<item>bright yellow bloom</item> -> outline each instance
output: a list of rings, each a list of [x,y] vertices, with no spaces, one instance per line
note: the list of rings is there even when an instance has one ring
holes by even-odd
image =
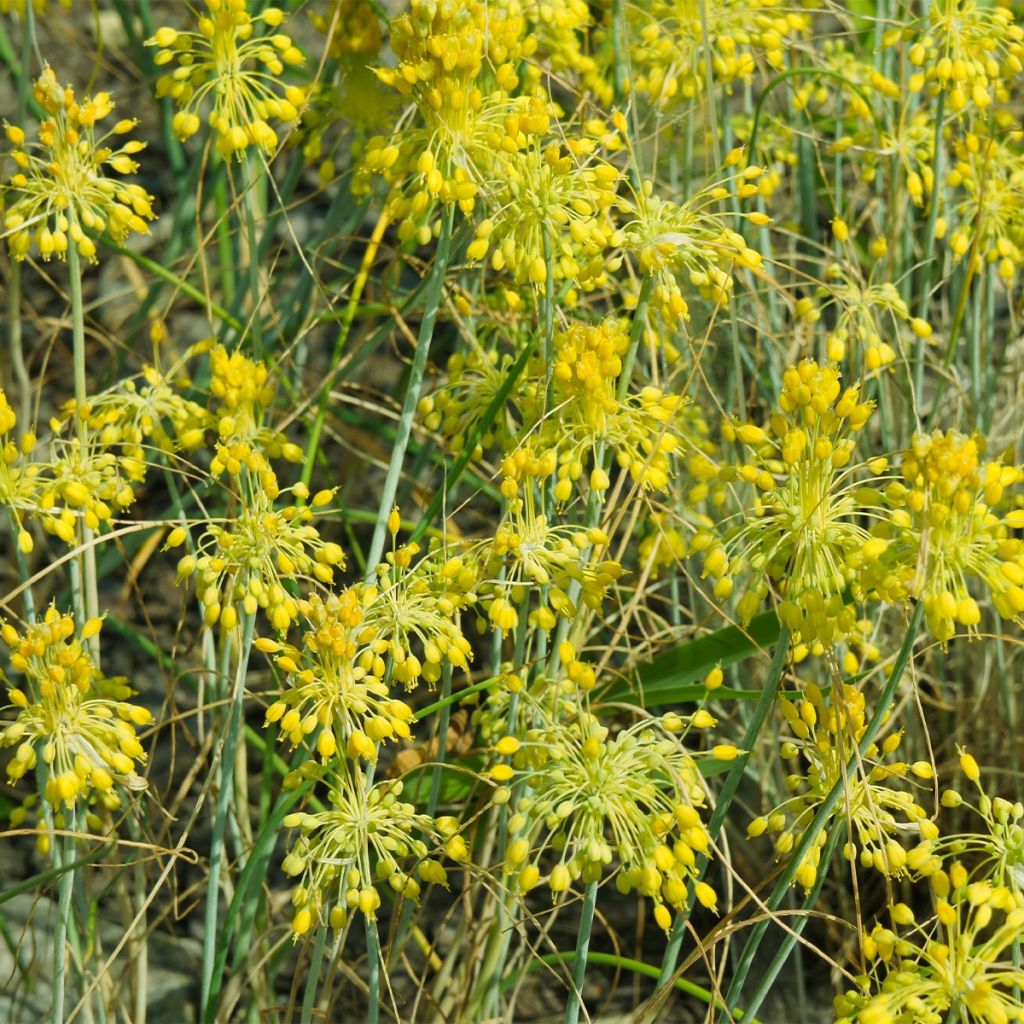
[[[216,148],[225,159],[242,155],[249,146],[258,146],[269,154],[276,150],[280,140],[268,121],[295,122],[305,101],[305,91],[297,85],[282,86],[281,81],[285,68],[303,64],[304,56],[286,33],[274,32],[284,20],[283,11],[273,6],[250,15],[246,0],[205,0],[206,13],[198,17],[198,31],[180,31],[167,27],[160,28],[145,44],[159,48],[154,61],[159,66],[178,65],[157,80],[157,95],[172,97],[179,109],[172,122],[175,133],[183,141],[196,133],[201,125],[199,111],[209,104],[208,122],[217,134]],[[265,34],[255,34],[261,25]]]
[[[134,129],[136,120],[122,119],[101,135],[98,124],[112,113],[114,102],[108,93],[102,92],[78,102],[71,86],[60,87],[51,67],[45,67],[33,88],[33,95],[49,116],[40,124],[38,141],[27,143],[24,129],[5,123],[6,138],[16,147],[9,153],[16,167],[3,189],[5,199],[4,226],[9,236],[7,245],[14,259],[24,260],[34,245],[46,261],[54,255],[63,260],[71,243],[84,258],[96,261],[96,246],[92,236],[106,231],[120,243],[132,233],[148,233],[148,221],[154,219],[151,196],[140,185],[124,183],[108,174],[129,175],[139,168],[132,156],[144,149],[145,143],[121,138]]]
[[[0,747],[18,746],[6,769],[9,778],[16,782],[41,763],[45,768],[44,798],[50,805],[72,807],[91,792],[107,793],[115,783],[135,791],[145,788],[146,782],[135,772],[135,762],[145,762],[146,756],[136,736],[136,727],[153,723],[148,709],[126,702],[132,691],[120,680],[106,679],[92,661],[86,640],[97,633],[103,623],[98,619],[85,623],[79,631],[72,616],[62,615],[51,605],[42,620],[19,634],[9,623],[0,627],[0,637],[10,650],[9,666],[25,680],[7,691],[17,717],[0,734]]]
[[[356,912],[373,919],[382,901],[376,887],[386,884],[406,899],[418,900],[422,883],[447,885],[446,871],[437,860],[427,858],[432,846],[440,847],[445,841],[457,852],[451,819],[433,820],[399,799],[404,785],[399,781],[379,782],[366,790],[362,777],[327,772],[329,809],[315,813],[299,811],[285,817],[284,826],[300,830],[281,867],[288,876],[300,876],[291,896],[295,911],[291,924],[296,939],[315,923],[328,923],[339,932]],[[412,876],[413,864],[419,880]]]
[[[884,741],[872,743],[849,775],[846,769],[864,734],[867,718],[864,694],[847,684],[827,702],[818,685],[808,683],[805,698],[795,702],[781,698],[779,708],[792,736],[783,741],[780,753],[791,763],[785,784],[793,795],[748,826],[748,835],[772,834],[778,856],[785,857],[799,842],[819,808],[836,784],[843,783],[844,797],[833,813],[836,821],[850,821],[853,832],[844,848],[844,855],[889,876],[900,877],[912,870],[921,873],[936,867],[931,844],[938,832],[910,791],[893,787],[894,782],[913,777],[930,779],[930,767],[925,763],[909,763],[892,759],[903,734],[891,733]],[[808,891],[813,887],[820,866],[821,850],[829,830],[823,827],[795,874],[794,881]],[[903,844],[907,832],[918,830],[921,840],[909,853]]]

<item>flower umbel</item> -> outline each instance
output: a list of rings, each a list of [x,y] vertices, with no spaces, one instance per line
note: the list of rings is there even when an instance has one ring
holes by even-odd
[[[15,721],[0,732],[0,747],[18,746],[7,768],[8,777],[15,782],[42,761],[46,769],[45,798],[51,805],[73,807],[78,799],[93,791],[105,793],[116,783],[136,791],[145,787],[145,781],[135,772],[135,762],[144,762],[147,758],[136,736],[135,726],[152,724],[150,711],[126,701],[131,692],[122,681],[104,678],[90,657],[87,641],[98,633],[103,623],[99,618],[87,621],[78,632],[74,619],[50,607],[41,621],[20,633],[9,623],[0,627],[0,638],[10,649],[10,666],[25,677],[20,686],[9,685],[7,695],[16,712]]]
[[[45,67],[32,92],[49,117],[40,124],[38,141],[28,143],[23,128],[5,123],[6,137],[15,147],[10,154],[16,168],[3,189],[5,200],[4,226],[9,234],[8,247],[14,259],[24,260],[34,245],[46,261],[55,255],[63,260],[71,243],[82,257],[95,261],[97,248],[91,235],[107,231],[119,243],[133,233],[147,233],[154,198],[137,184],[126,184],[108,174],[129,175],[139,168],[132,156],[144,149],[145,143],[122,138],[138,124],[134,119],[121,119],[103,134],[98,124],[115,108],[111,96],[104,91],[78,102],[71,86],[61,87],[52,68]]]

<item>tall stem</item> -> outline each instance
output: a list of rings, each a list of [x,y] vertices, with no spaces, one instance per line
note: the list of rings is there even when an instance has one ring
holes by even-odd
[[[238,658],[234,690],[220,761],[221,769],[211,844],[209,870],[206,895],[204,941],[201,980],[201,1005],[204,1009],[204,1021],[213,1021],[214,1007],[207,1005],[213,974],[218,933],[218,897],[219,879],[224,857],[224,838],[233,788],[233,776],[236,748],[241,724],[246,672],[254,633],[255,616],[247,615],[243,619],[243,636]],[[230,638],[224,637],[224,643],[230,643]]]
[[[248,156],[243,156],[240,165],[241,202],[246,239],[246,266],[252,306],[252,312],[249,324],[254,356],[257,360],[263,358],[263,346],[260,308],[261,298],[259,268],[259,239],[256,227],[256,209],[255,180],[251,170]]]
[[[387,518],[393,506],[420,392],[441,299],[444,279],[448,263],[454,215],[454,204],[444,214],[417,344],[386,478],[382,491],[375,528],[367,561],[367,580],[372,581],[383,552],[387,531]]]
[[[582,992],[586,971],[588,953],[596,905],[598,885],[596,880],[587,885],[578,925],[578,935],[573,970],[573,984],[566,1005],[564,1024],[577,1024],[582,1000]]]
[[[380,996],[380,941],[376,918],[370,915],[365,915],[365,926],[368,962],[367,972],[368,992],[367,1024],[379,1024]]]
[[[71,302],[76,437],[79,445],[79,459],[87,458],[87,425],[84,411],[87,404],[87,391],[84,310],[80,258],[76,246],[73,242],[68,248],[69,283]],[[80,575],[77,589],[76,613],[82,622],[99,615],[99,606],[95,548],[92,544],[93,532],[83,521],[81,528],[81,551],[79,559]],[[95,661],[99,658],[99,634],[89,640],[89,647]]]
[[[933,163],[933,188],[925,238],[925,244],[918,287],[919,297],[918,317],[927,319],[930,296],[937,218],[941,195],[941,178],[943,171],[943,143],[942,134],[945,99],[945,90],[940,90],[936,104]],[[914,376],[914,397],[919,403],[923,386],[926,339],[918,338],[915,351]],[[911,409],[917,403],[911,402]]]
[[[76,871],[74,864],[74,835],[61,835],[59,843],[61,867],[65,868],[58,884],[58,907],[53,939],[53,996],[50,1019],[52,1024],[63,1024],[66,974],[67,935]],[[74,829],[74,816],[72,812],[70,826]]]

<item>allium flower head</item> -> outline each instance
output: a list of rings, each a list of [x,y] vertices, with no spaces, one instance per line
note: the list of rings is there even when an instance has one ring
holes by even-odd
[[[153,723],[149,711],[125,700],[132,693],[122,681],[105,679],[90,657],[87,641],[99,632],[103,621],[92,618],[77,631],[74,619],[50,607],[42,620],[20,633],[9,623],[0,627],[0,637],[10,650],[9,665],[24,679],[16,686],[9,682],[7,696],[15,712],[15,720],[0,732],[0,747],[18,746],[7,768],[8,777],[15,782],[42,762],[46,775],[44,797],[51,805],[73,807],[78,799],[92,791],[107,793],[116,783],[136,791],[145,787],[145,781],[135,772],[135,762],[145,762],[146,756],[136,736],[135,727]]]
[[[273,6],[251,15],[246,0],[205,0],[206,13],[197,13],[198,31],[180,31],[167,27],[160,28],[145,44],[159,48],[154,61],[159,66],[178,65],[157,80],[157,96],[170,96],[180,109],[172,121],[174,132],[182,141],[194,135],[200,128],[200,111],[209,105],[208,122],[217,133],[216,149],[226,160],[254,145],[271,154],[278,147],[278,136],[268,121],[295,122],[305,101],[305,90],[295,85],[282,86],[281,77],[286,67],[303,64],[304,56],[287,34],[270,32],[283,24],[284,12]]]
[[[136,461],[129,455],[124,461],[93,434],[84,443],[76,437],[55,437],[51,443],[51,459],[39,467],[39,508],[43,515],[42,522],[47,531],[69,544],[75,541],[75,522],[80,518],[89,529],[96,531],[111,522],[116,512],[123,512],[136,500],[132,476]]]
[[[340,931],[348,922],[350,914],[361,913],[373,919],[382,901],[377,887],[387,884],[400,896],[417,901],[423,882],[446,885],[446,870],[437,860],[429,859],[430,849],[443,846],[451,859],[466,860],[466,844],[450,829],[446,837],[441,827],[455,822],[442,820],[436,822],[400,799],[403,787],[400,781],[379,782],[366,790],[361,777],[332,773],[327,774],[329,809],[315,813],[297,812],[284,818],[284,826],[300,830],[281,867],[288,876],[300,876],[291,896],[295,910],[292,921],[293,934],[300,937],[316,924],[327,923]]]
[[[421,558],[419,543],[409,543],[395,547],[377,567],[376,584],[366,608],[367,627],[372,631],[372,642],[377,654],[390,658],[393,666],[393,678],[410,690],[417,686],[422,677],[432,686],[440,679],[443,664],[467,670],[473,649],[461,629],[461,612],[475,603],[478,569],[472,557],[450,556],[440,549],[429,551]]]
[[[279,508],[261,487],[242,498],[242,506],[231,520],[209,521],[197,544],[198,555],[185,555],[178,563],[178,581],[194,576],[206,626],[220,625],[225,630],[234,629],[240,621],[239,608],[248,616],[263,608],[273,628],[282,633],[299,617],[299,604],[286,587],[294,579],[314,580],[325,585],[333,582],[335,568],[345,566],[344,552],[338,544],[324,540],[313,522],[316,510],[331,502],[333,491],[319,491],[309,504],[295,504]],[[175,546],[185,540],[183,527],[168,542]]]
[[[773,582],[783,597],[778,611],[784,623],[804,641],[830,643],[843,637],[855,624],[856,614],[844,595],[863,561],[886,547],[882,540],[864,550],[872,540],[860,520],[877,516],[882,494],[859,484],[855,471],[863,468],[853,461],[857,435],[871,416],[872,404],[861,400],[858,385],[843,390],[837,368],[805,360],[785,372],[778,410],[770,419],[767,430],[753,424],[725,424],[725,440],[735,440],[752,452],[753,460],[724,470],[724,478],[752,483],[759,492],[753,512],[743,511],[719,541],[709,532],[699,532],[690,548],[705,551],[704,575],[716,578],[715,593],[721,600],[731,595],[734,579],[750,571],[754,577],[736,607],[742,620],[749,622]],[[869,466],[871,472],[884,470],[884,460]]]
[[[844,855],[889,876],[902,876],[911,871],[923,873],[937,867],[932,842],[939,833],[909,790],[893,786],[906,778],[930,779],[934,773],[927,761],[909,763],[893,759],[903,732],[892,732],[880,743],[872,743],[849,776],[845,770],[863,735],[867,720],[864,694],[845,683],[840,694],[827,703],[820,689],[810,682],[804,699],[794,702],[782,697],[779,708],[792,736],[782,742],[781,755],[793,764],[785,782],[792,795],[768,814],[754,819],[748,827],[749,837],[773,833],[776,851],[783,858],[798,842],[836,783],[843,782],[845,796],[834,812],[835,819],[850,821],[853,833],[844,848]],[[808,891],[814,886],[828,829],[824,828],[798,868],[794,881]],[[918,831],[922,840],[908,852],[900,839],[910,831]]]
[[[836,307],[835,324],[826,341],[829,359],[838,363],[847,358],[854,365],[861,365],[866,374],[890,365],[897,359],[897,352],[887,339],[892,338],[896,324],[909,326],[908,333],[918,337],[930,337],[932,327],[923,319],[912,317],[907,305],[892,282],[873,284],[863,284],[851,278],[845,278],[827,286]]]
[[[942,851],[951,851],[962,857],[970,857],[973,878],[983,878],[993,884],[1007,887],[1016,895],[1024,893],[1024,805],[1019,800],[1013,803],[1000,796],[992,797],[983,783],[980,770],[973,756],[959,747],[961,772],[977,792],[976,803],[965,797],[962,789],[946,789],[942,795],[942,805],[948,808],[967,807],[982,819],[984,829],[974,832],[945,835],[936,845]]]
[[[555,523],[537,510],[532,486],[525,486],[522,497],[511,497],[507,516],[483,550],[483,574],[489,582],[480,588],[489,620],[494,627],[506,631],[514,631],[519,621],[518,604],[532,588],[546,588],[545,621],[553,627],[555,615],[571,619],[578,609],[567,593],[573,581],[579,585],[583,604],[594,610],[599,609],[608,589],[622,574],[622,565],[612,560],[597,560],[597,556],[608,543],[608,536],[596,527],[588,529]],[[524,448],[507,458],[503,467],[506,477],[503,487],[508,495],[513,493],[510,482],[515,486],[516,463],[526,462]],[[544,459],[549,477],[553,469],[554,459],[550,452]]]
[[[591,488],[600,493],[610,485],[610,477],[598,460],[608,452],[643,490],[664,490],[673,476],[672,457],[685,443],[694,448],[700,424],[693,419],[691,405],[683,398],[651,385],[619,397],[619,379],[629,340],[622,324],[610,319],[598,324],[571,322],[567,330],[556,335],[552,381],[555,412],[544,418],[541,428],[541,441],[557,451],[559,464],[554,492],[556,499],[567,502],[577,481],[587,479]],[[541,383],[537,394],[545,393]]]
[[[1010,532],[1024,521],[1019,509],[1000,516],[994,509],[1002,503],[1006,490],[1022,482],[1021,469],[996,461],[982,463],[977,439],[952,431],[916,435],[902,459],[901,477],[886,488],[886,496],[894,507],[890,516],[873,530],[887,547],[877,569],[887,577],[881,591],[896,600],[900,592],[924,601],[927,624],[943,643],[953,636],[958,624],[975,633],[981,617],[979,605],[969,590],[974,579],[991,594],[997,613],[1006,619],[1020,620],[1024,614],[1024,543]]]
[[[129,175],[139,168],[132,156],[144,149],[145,143],[123,139],[138,123],[132,119],[120,120],[104,133],[98,124],[115,108],[110,94],[102,92],[78,102],[71,86],[61,87],[51,67],[45,67],[32,89],[36,99],[49,116],[40,124],[38,141],[28,143],[23,128],[5,123],[6,138],[15,147],[10,154],[16,168],[3,189],[5,200],[4,226],[8,234],[8,247],[14,259],[23,260],[35,246],[44,259],[65,258],[69,244],[74,244],[79,254],[95,262],[96,246],[90,235],[107,231],[116,241],[123,241],[132,233],[148,233],[148,221],[154,219],[152,208],[153,197],[137,184],[126,184],[108,174]]]
[[[637,73],[633,86],[659,104],[689,101],[703,92],[707,84],[706,62],[710,59],[714,82],[730,88],[734,82],[752,79],[759,59],[772,68],[782,68],[786,49],[810,26],[809,15],[796,12],[777,0],[726,0],[704,7],[694,0],[655,0],[651,4],[630,9],[637,19],[631,30],[631,59]]]
[[[974,269],[978,270],[986,263],[995,265],[1000,279],[1008,285],[1012,283],[1024,261],[1024,158],[1017,148],[997,139],[968,133],[955,146],[956,159],[946,181],[953,189],[951,196],[952,229],[949,238],[949,246],[956,259],[968,257],[976,261]]]
[[[256,641],[261,650],[274,654],[278,665],[287,675],[281,697],[267,708],[266,723],[276,722],[294,748],[308,736],[325,762],[341,748],[351,756],[375,759],[379,742],[409,738],[413,712],[403,701],[391,698],[385,679],[386,663],[378,649],[376,629],[366,621],[366,611],[377,595],[376,587],[358,584],[326,599],[315,596],[300,602],[300,609],[308,627],[298,648],[268,640]]]
[[[893,928],[878,925],[862,939],[862,949],[872,974],[858,979],[859,990],[850,990],[834,1000],[838,1024],[940,1024],[953,1018],[968,1024],[997,1024],[1024,1019],[1024,1004],[1019,993],[1024,985],[1024,971],[1014,959],[1011,947],[1024,929],[1024,896],[1012,894],[1007,888],[984,881],[971,881],[964,865],[957,862],[931,876],[935,915],[919,923],[909,905],[898,903],[892,909]]]
[[[921,89],[926,83],[947,93],[950,107],[958,113],[971,103],[980,110],[985,110],[996,99],[1003,103],[1009,99],[1008,86],[1024,66],[1024,28],[1015,23],[1013,13],[1006,7],[992,6],[973,0],[937,0],[927,8],[927,18],[920,28],[921,34],[908,51],[910,62],[923,70],[911,80],[911,88]]]
[[[522,741],[508,735],[496,742],[495,753],[512,756],[511,765],[495,764],[491,775],[501,781],[515,779],[519,796],[509,823],[511,839],[506,852],[506,870],[516,872],[520,890],[528,890],[541,879],[541,861],[546,850],[554,850],[558,859],[546,878],[553,895],[566,891],[578,878],[585,883],[599,880],[618,862],[617,884],[621,892],[635,890],[659,903],[680,908],[686,903],[687,883],[696,879],[697,857],[708,852],[711,840],[699,813],[706,802],[696,761],[671,734],[687,724],[677,716],[668,716],[662,723],[642,722],[613,734],[587,712],[567,722],[557,721],[528,730]],[[712,907],[717,899],[709,884],[697,883],[698,899]],[[658,920],[664,925],[670,916],[663,907]],[[720,747],[720,754],[734,756],[736,749]]]
[[[487,217],[476,227],[476,238],[466,250],[471,260],[482,259],[489,251],[492,270],[509,272],[516,284],[545,285],[550,261],[555,281],[570,280],[590,288],[600,281],[607,270],[603,254],[623,240],[611,222],[610,211],[615,201],[620,174],[613,165],[595,155],[589,140],[572,140],[564,147],[559,141],[545,144],[538,140],[500,161],[498,182],[487,198]]]
[[[653,302],[670,323],[688,318],[688,309],[675,275],[685,274],[689,284],[697,287],[704,298],[717,303],[725,302],[732,288],[733,267],[759,267],[761,255],[749,246],[740,234],[727,226],[726,217],[715,208],[732,195],[729,186],[735,179],[737,196],[742,199],[758,194],[757,179],[764,173],[761,168],[747,167],[735,176],[708,184],[682,203],[660,198],[652,181],[644,182],[629,205],[630,218],[623,231],[623,250],[636,257],[641,274],[654,278]],[[751,213],[742,215],[754,223],[768,223],[766,215]],[[739,150],[729,156],[735,163],[743,156]]]
[[[275,390],[266,366],[262,363],[251,360],[239,351],[230,353],[218,344],[210,353],[211,393],[220,403],[214,414],[218,438],[215,456],[210,465],[215,477],[226,471],[231,476],[238,476],[244,468],[266,481],[265,488],[271,498],[277,497],[276,480],[270,466],[270,460],[282,457],[291,462],[300,462],[303,457],[303,450],[265,423],[267,409],[273,400]]]

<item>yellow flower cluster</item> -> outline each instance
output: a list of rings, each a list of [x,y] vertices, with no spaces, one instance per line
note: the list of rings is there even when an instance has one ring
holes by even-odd
[[[941,848],[956,852],[958,856],[969,856],[973,867],[972,874],[998,886],[1007,886],[1016,896],[1024,892],[1024,803],[1018,800],[1012,803],[1001,796],[991,797],[981,781],[981,771],[974,757],[963,748],[958,749],[961,772],[977,791],[977,804],[973,804],[957,789],[946,789],[941,796],[941,804],[947,808],[967,807],[976,813],[984,823],[984,831],[946,835],[940,842]]]
[[[623,249],[636,257],[641,275],[654,278],[653,303],[671,325],[689,317],[689,310],[675,275],[683,273],[704,298],[715,303],[725,303],[733,286],[733,271],[738,268],[759,268],[761,263],[761,254],[748,245],[743,236],[726,224],[726,215],[719,210],[723,201],[734,197],[743,200],[759,194],[758,179],[765,175],[762,168],[748,166],[738,173],[700,188],[681,204],[656,194],[653,182],[645,181],[626,207],[628,220],[623,230]],[[770,220],[764,213],[750,212],[737,214],[755,225],[766,225]],[[729,154],[728,163],[733,166],[742,160],[742,150],[736,150]]]
[[[384,656],[389,654],[390,644],[381,641],[373,625],[366,622],[366,611],[378,595],[375,588],[360,583],[326,599],[315,596],[300,602],[301,612],[308,626],[299,648],[265,639],[257,640],[258,648],[274,655],[278,665],[286,675],[286,688],[266,712],[266,724],[277,722],[283,736],[296,748],[308,736],[325,762],[342,749],[352,758],[376,759],[379,742],[409,738],[413,712],[404,702],[389,697]]]
[[[1005,6],[992,6],[973,0],[935,0],[927,9],[927,16],[908,52],[910,63],[923,70],[911,77],[910,90],[919,90],[927,84],[946,93],[951,110],[959,113],[970,103],[983,112],[994,100],[1005,104],[1009,99],[1009,85],[1024,67],[1024,29],[1015,22],[1013,13]]]
[[[285,817],[284,826],[299,829],[299,836],[281,864],[288,876],[301,876],[292,894],[293,907],[292,932],[297,939],[315,925],[328,924],[339,932],[347,925],[350,914],[361,913],[372,920],[382,902],[377,886],[386,884],[405,899],[418,900],[422,883],[447,885],[447,873],[438,860],[429,858],[430,843],[443,847],[453,861],[467,860],[468,852],[452,818],[435,820],[416,812],[413,805],[400,800],[403,787],[401,781],[380,782],[366,789],[361,779],[332,773],[328,776],[330,809],[315,813],[300,811]],[[403,868],[400,862],[415,862],[419,880]]]
[[[182,141],[194,135],[201,125],[199,110],[209,104],[208,123],[217,134],[216,149],[224,158],[241,157],[251,145],[272,154],[280,142],[269,121],[296,122],[306,97],[303,87],[280,84],[285,68],[302,64],[305,57],[287,34],[272,31],[281,25],[286,15],[277,7],[268,7],[252,15],[245,0],[205,0],[206,13],[198,16],[198,31],[182,31],[162,26],[145,44],[158,48],[154,62],[159,66],[176,65],[172,71],[157,78],[157,97],[170,96],[179,108],[172,121],[174,132]],[[266,34],[255,34],[261,25]]]
[[[858,978],[858,987],[836,998],[837,1024],[899,1024],[904,1021],[939,1024],[951,1019],[974,1022],[1006,1022],[1024,1017],[1020,991],[1024,984],[1024,972],[1010,950],[1024,930],[1024,896],[984,881],[970,881],[967,869],[958,861],[930,876],[935,915],[919,923],[909,905],[897,902],[891,909],[892,928],[879,924],[860,942],[872,975]]]
[[[1024,616],[1024,542],[1012,535],[1012,529],[1024,524],[1022,511],[1014,509],[1001,516],[994,511],[1004,500],[1006,490],[1022,482],[1022,470],[999,461],[981,462],[977,440],[952,431],[915,435],[910,449],[903,454],[900,477],[886,488],[886,497],[894,509],[873,530],[877,540],[888,547],[877,571],[886,577],[875,582],[883,596],[899,600],[900,591],[924,602],[928,626],[943,643],[952,637],[958,624],[975,633],[981,618],[981,609],[969,589],[974,578],[990,593],[997,612],[1005,618],[1019,620]]]
[[[722,478],[755,486],[757,494],[752,511],[741,513],[720,539],[712,531],[700,531],[693,539],[690,551],[705,553],[703,576],[715,579],[714,593],[721,601],[733,595],[734,580],[749,574],[752,578],[736,607],[742,621],[749,622],[774,583],[783,598],[778,613],[786,626],[808,644],[840,640],[854,627],[857,616],[846,595],[864,561],[877,557],[885,548],[885,542],[871,538],[861,520],[877,517],[882,494],[859,483],[855,459],[856,437],[871,416],[872,404],[861,399],[858,385],[843,390],[837,368],[805,360],[785,372],[778,410],[770,419],[767,430],[754,424],[726,424],[722,433],[727,441],[736,441],[751,452],[753,460],[721,469]],[[868,464],[870,472],[882,472],[885,461]]]
[[[270,467],[270,460],[281,457],[294,463],[303,459],[302,449],[265,424],[266,412],[274,397],[274,387],[269,380],[267,367],[263,363],[252,361],[239,350],[229,353],[222,345],[216,345],[210,355],[211,393],[220,403],[214,414],[214,425],[219,436],[211,469],[215,477],[226,471],[230,476],[237,476],[244,468],[259,478],[263,488],[271,500],[278,495],[276,478]]]
[[[776,0],[729,0],[705,5],[689,0],[654,0],[649,4],[627,8],[633,21],[630,34],[632,64],[636,69],[633,87],[659,104],[690,101],[706,90],[710,71],[715,82],[729,90],[736,81],[750,81],[761,59],[770,69],[782,69],[786,49],[810,29],[810,17]]]
[[[558,616],[571,621],[578,609],[568,592],[576,584],[585,605],[594,610],[599,609],[608,589],[623,572],[621,565],[613,560],[596,561],[596,555],[608,544],[608,536],[597,527],[588,529],[553,522],[537,510],[532,484],[523,487],[524,497],[509,500],[508,513],[490,542],[484,542],[481,573],[484,580],[496,581],[481,588],[481,599],[492,627],[508,632],[515,630],[521,620],[517,606],[524,603],[531,589],[543,589],[544,600],[536,613],[536,621],[545,629],[552,630]],[[542,467],[531,466],[527,450],[521,449],[505,460],[506,478],[503,485],[516,485],[515,477],[509,474],[539,469],[530,479],[543,479],[552,475],[555,460],[552,452],[540,460]]]
[[[324,541],[313,522],[314,510],[330,504],[334,491],[318,491],[310,503],[277,508],[264,490],[256,488],[234,517],[222,523],[210,519],[198,542],[197,553],[184,556],[178,563],[178,582],[194,576],[206,626],[220,625],[225,630],[233,630],[240,622],[239,608],[249,617],[264,609],[272,628],[283,633],[299,616],[300,605],[289,591],[294,580],[316,581],[325,585],[333,582],[335,569],[345,567],[344,552],[337,543]],[[180,526],[168,538],[168,547],[182,544],[187,534]],[[296,496],[307,497],[309,492],[300,486]]]
[[[974,273],[986,264],[995,265],[1000,279],[1008,285],[1012,284],[1024,260],[1024,156],[1017,149],[998,139],[968,133],[955,146],[955,161],[947,177],[947,183],[954,188],[951,206],[953,224],[949,239],[949,248],[956,259],[966,258]]]
[[[379,652],[391,658],[393,678],[411,691],[423,677],[431,686],[439,680],[444,662],[466,671],[473,656],[471,646],[461,630],[461,612],[475,604],[479,570],[473,560],[456,554],[448,557],[440,547],[414,562],[421,549],[416,542],[397,547],[386,555],[386,561],[378,565],[373,600],[367,604],[366,616]],[[394,512],[392,536],[397,533],[398,515]]]
[[[64,260],[71,244],[82,257],[95,261],[97,248],[92,236],[105,231],[121,243],[132,233],[148,233],[154,197],[137,184],[126,184],[107,174],[128,175],[139,169],[133,156],[144,148],[145,143],[123,138],[137,126],[134,118],[122,119],[102,135],[98,124],[111,114],[115,104],[108,93],[102,92],[78,102],[71,86],[60,87],[53,69],[46,66],[34,86],[32,95],[49,116],[40,124],[38,142],[27,143],[23,128],[5,123],[6,138],[15,147],[9,154],[16,168],[4,188],[4,221],[10,254],[17,260],[25,260],[34,245],[45,261],[55,255]]]
[[[892,732],[879,744],[873,742],[848,777],[846,769],[864,734],[867,720],[865,696],[847,683],[827,701],[818,685],[807,683],[804,698],[794,702],[781,697],[779,709],[793,738],[787,738],[781,745],[782,758],[794,763],[785,784],[793,795],[769,813],[754,819],[748,827],[748,837],[772,833],[777,854],[785,856],[798,844],[817,811],[837,783],[843,783],[845,797],[834,813],[837,819],[849,821],[853,834],[844,847],[844,856],[891,877],[911,873],[926,874],[937,867],[933,843],[939,831],[910,792],[893,788],[893,783],[912,776],[926,781],[934,776],[930,763],[921,761],[911,763],[890,759],[899,747],[903,732]],[[798,867],[794,880],[809,892],[816,882],[828,829],[824,827]],[[908,851],[901,840],[911,830],[918,831],[922,840]]]
[[[826,340],[828,359],[838,363],[848,358],[854,365],[859,362],[866,374],[891,365],[897,359],[897,351],[885,338],[892,337],[894,325],[901,323],[908,325],[913,336],[927,338],[932,335],[931,325],[921,318],[912,317],[906,303],[901,297],[895,285],[890,282],[864,285],[846,277],[828,286],[828,290],[837,307],[835,323]],[[883,317],[890,322],[882,322]]]
[[[697,899],[705,906],[714,908],[718,898],[711,885],[697,880],[697,858],[710,850],[710,837],[699,813],[706,802],[696,761],[668,734],[693,723],[671,715],[659,725],[643,722],[613,734],[590,714],[581,712],[573,722],[556,722],[527,730],[523,742],[510,734],[498,740],[494,749],[497,756],[511,756],[511,762],[492,765],[490,776],[499,783],[515,782],[522,789],[509,822],[510,841],[506,851],[506,872],[515,873],[519,892],[529,891],[542,879],[540,860],[549,848],[558,854],[557,862],[546,875],[553,896],[565,892],[578,880],[588,883],[600,880],[617,859],[620,866],[615,882],[621,892],[637,891],[655,902],[655,918],[666,930],[672,922],[668,906],[681,911],[687,902],[687,885],[694,882]],[[722,748],[717,751],[734,755],[734,748]]]
[[[42,621],[30,626],[20,634],[9,622],[0,627],[0,637],[9,649],[10,668],[25,678],[19,685],[8,684],[7,696],[16,718],[0,732],[0,746],[17,748],[7,767],[8,777],[15,782],[41,764],[45,776],[44,797],[50,805],[71,807],[91,793],[107,794],[116,784],[135,791],[145,788],[145,781],[135,772],[135,762],[143,763],[147,758],[136,736],[136,727],[152,724],[150,711],[125,700],[132,693],[122,681],[105,679],[92,660],[87,643],[103,627],[100,619],[88,620],[79,631],[73,618],[49,607]]]

